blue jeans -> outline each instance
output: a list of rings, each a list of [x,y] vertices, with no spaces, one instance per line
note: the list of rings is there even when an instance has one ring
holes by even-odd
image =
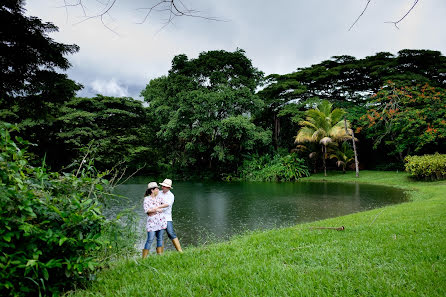
[[[167,221],[167,227],[166,231],[169,238],[169,239],[173,240],[173,239],[177,238],[177,235],[176,235],[174,230],[172,221]]]
[[[164,229],[156,231],[150,231],[146,233],[148,233],[148,237],[146,242],[144,246],[144,249],[150,249],[150,248],[155,237],[156,235],[157,243],[157,247],[162,247],[163,245],[163,237]]]

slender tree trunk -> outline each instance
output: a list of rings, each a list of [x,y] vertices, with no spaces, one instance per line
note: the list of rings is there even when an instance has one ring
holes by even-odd
[[[356,176],[358,179],[359,175],[359,162],[357,157],[357,153],[356,149],[355,140],[353,129],[351,135],[348,133],[348,129],[347,124],[346,117],[344,117],[344,122],[346,134],[351,136],[352,138],[353,147],[355,160],[355,164]]]
[[[326,146],[324,145],[322,145],[323,159],[324,175],[325,176],[327,176],[326,171],[326,159],[325,161],[326,155]]]

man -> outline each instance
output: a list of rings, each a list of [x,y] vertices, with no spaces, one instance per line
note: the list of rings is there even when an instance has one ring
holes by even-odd
[[[171,240],[177,251],[181,253],[183,252],[178,239],[176,235],[173,227],[172,218],[172,208],[174,201],[174,194],[170,191],[172,188],[172,180],[166,179],[160,184],[162,187],[162,191],[158,194],[164,201],[164,203],[168,204],[168,207],[164,208],[163,214],[165,215],[167,223],[167,229],[166,229],[168,236]]]

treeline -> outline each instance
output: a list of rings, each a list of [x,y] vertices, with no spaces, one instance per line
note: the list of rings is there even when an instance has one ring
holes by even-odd
[[[78,50],[77,46],[58,43],[48,37],[48,33],[58,29],[53,25],[41,22],[38,18],[24,16],[22,0],[1,4],[1,21],[4,25],[15,22],[15,27],[1,34],[0,120],[18,124],[21,136],[36,145],[29,149],[39,162],[44,157],[53,170],[64,168],[87,154],[94,157],[96,167],[103,169],[126,165],[130,172],[143,167],[142,173],[158,174],[167,172],[187,178],[204,175],[215,178],[245,176],[256,167],[281,166],[282,172],[287,165],[286,156],[291,153],[301,169],[316,171],[322,168],[322,159],[313,157],[321,152],[318,145],[297,146],[294,141],[308,110],[327,100],[336,108],[344,109],[349,125],[356,133],[361,168],[393,169],[403,168],[403,160],[407,155],[446,152],[446,127],[445,120],[446,57],[436,50],[401,50],[395,55],[384,52],[360,59],[350,56],[339,56],[285,75],[274,74],[266,76],[254,66],[242,49],[231,52],[220,50],[204,52],[194,59],[181,55],[174,57],[168,74],[150,81],[141,93],[145,103],[131,98],[118,98],[99,95],[92,98],[79,98],[74,95],[82,87],[57,69],[68,69],[69,64],[65,56]],[[348,168],[352,160],[350,143],[340,145],[328,153],[327,167],[337,167],[342,158],[343,166]]]

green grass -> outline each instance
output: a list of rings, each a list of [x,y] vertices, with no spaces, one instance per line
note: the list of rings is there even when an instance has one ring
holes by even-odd
[[[446,182],[427,183],[410,181],[405,173],[362,171],[358,180],[353,173],[332,173],[327,177],[317,175],[304,179],[313,181],[360,182],[390,185],[410,190],[411,202],[282,229],[258,232],[236,237],[227,242],[187,249],[184,254],[169,252],[162,256],[151,256],[145,260],[135,259],[119,261],[100,273],[88,289],[74,292],[74,296],[362,296],[446,296]],[[310,226],[342,226],[346,227],[345,231],[321,230],[311,230]]]

